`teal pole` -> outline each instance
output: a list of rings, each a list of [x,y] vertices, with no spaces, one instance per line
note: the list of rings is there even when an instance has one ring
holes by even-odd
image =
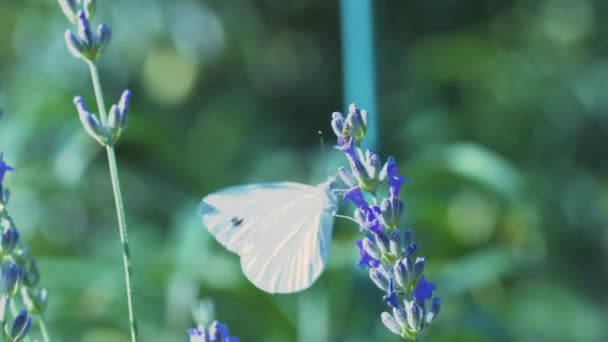
[[[343,69],[344,107],[348,109],[349,103],[356,103],[359,108],[364,108],[370,113],[367,132],[364,144],[367,148],[378,149],[378,113],[376,104],[374,42],[373,29],[373,11],[372,0],[341,0],[341,25]]]

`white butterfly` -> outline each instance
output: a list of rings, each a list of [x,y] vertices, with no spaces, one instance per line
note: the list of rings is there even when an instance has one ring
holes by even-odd
[[[202,221],[212,235],[225,247],[240,256],[242,269],[247,278],[257,287],[269,293],[288,293],[297,292],[310,287],[323,271],[328,255],[334,216],[337,209],[337,200],[333,192],[335,180],[332,178],[323,183],[313,186],[289,182],[265,183],[230,187],[211,194],[203,198],[200,209]]]

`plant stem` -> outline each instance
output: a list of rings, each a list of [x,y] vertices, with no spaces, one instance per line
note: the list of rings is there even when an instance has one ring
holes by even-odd
[[[132,281],[133,273],[132,269],[128,239],[126,218],[118,174],[117,164],[114,149],[112,145],[106,145],[106,149],[111,180],[115,202],[121,243],[122,243],[123,266],[124,268],[130,326],[131,341],[136,342],[138,339],[138,334],[134,308],[133,303],[134,289]],[[107,119],[106,111],[99,77],[96,65],[92,62],[88,62],[90,72],[101,122],[105,126]]]
[[[42,316],[40,314],[38,317],[38,321],[40,329],[43,339],[44,342],[50,342],[50,338],[46,325]]]

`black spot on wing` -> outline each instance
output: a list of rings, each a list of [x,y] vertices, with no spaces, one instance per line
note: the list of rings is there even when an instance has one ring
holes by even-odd
[[[232,220],[230,220],[233,226],[234,229],[242,224],[244,219],[237,216],[235,216],[230,219]]]

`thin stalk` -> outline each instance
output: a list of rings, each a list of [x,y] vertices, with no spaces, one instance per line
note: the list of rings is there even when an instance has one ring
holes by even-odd
[[[47,329],[46,325],[42,316],[38,316],[38,321],[40,329],[43,339],[44,342],[50,342],[50,336]]]
[[[115,202],[117,216],[121,243],[122,243],[123,266],[124,268],[130,326],[131,340],[133,342],[138,341],[138,332],[133,302],[134,290],[132,279],[133,275],[128,238],[126,218],[118,174],[118,169],[113,146],[106,144],[106,149],[109,169]],[[107,120],[105,105],[100,81],[96,65],[92,61],[88,63],[101,122],[105,125]]]

